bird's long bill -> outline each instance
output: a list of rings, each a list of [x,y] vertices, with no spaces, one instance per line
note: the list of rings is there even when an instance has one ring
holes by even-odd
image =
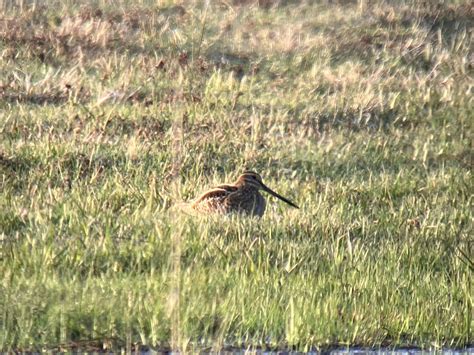
[[[269,188],[265,185],[262,184],[263,187],[265,191],[276,197],[281,200],[294,207],[299,209],[299,207],[295,204],[289,200],[275,192]]]

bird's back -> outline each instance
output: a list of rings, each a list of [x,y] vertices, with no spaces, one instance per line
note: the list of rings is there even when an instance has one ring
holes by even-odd
[[[251,215],[262,216],[265,210],[265,200],[258,190],[250,187],[230,185],[220,185],[215,188],[201,195],[192,205],[195,210],[206,213],[221,213],[225,214],[230,213],[242,213]]]

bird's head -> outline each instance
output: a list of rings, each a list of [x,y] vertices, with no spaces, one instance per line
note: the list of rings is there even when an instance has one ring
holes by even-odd
[[[262,190],[274,196],[292,206],[296,208],[300,208],[298,206],[289,200],[272,190],[264,184],[260,175],[252,171],[245,171],[237,180],[236,185],[241,186],[250,186],[255,188],[259,190]]]

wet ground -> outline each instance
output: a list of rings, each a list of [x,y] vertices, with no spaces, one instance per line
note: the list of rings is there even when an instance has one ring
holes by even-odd
[[[217,354],[227,354],[232,355],[243,354],[272,355],[308,354],[311,355],[390,355],[422,355],[435,354],[458,355],[469,355],[474,354],[474,347],[470,347],[461,349],[439,348],[428,349],[423,350],[419,348],[381,348],[377,349],[367,348],[361,348],[355,347],[353,348],[337,348],[332,350],[318,351],[312,351],[305,353],[294,351],[283,350],[279,351],[254,350],[238,349],[230,349],[221,351]],[[181,353],[177,352],[163,352],[152,350],[148,350],[140,352],[141,355],[164,354],[171,354],[176,355]],[[214,354],[216,353],[210,350],[208,351],[199,352],[202,354]]]

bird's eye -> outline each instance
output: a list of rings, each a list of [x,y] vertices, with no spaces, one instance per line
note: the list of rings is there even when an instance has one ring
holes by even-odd
[[[252,177],[253,179],[257,179],[257,178],[254,174]]]

